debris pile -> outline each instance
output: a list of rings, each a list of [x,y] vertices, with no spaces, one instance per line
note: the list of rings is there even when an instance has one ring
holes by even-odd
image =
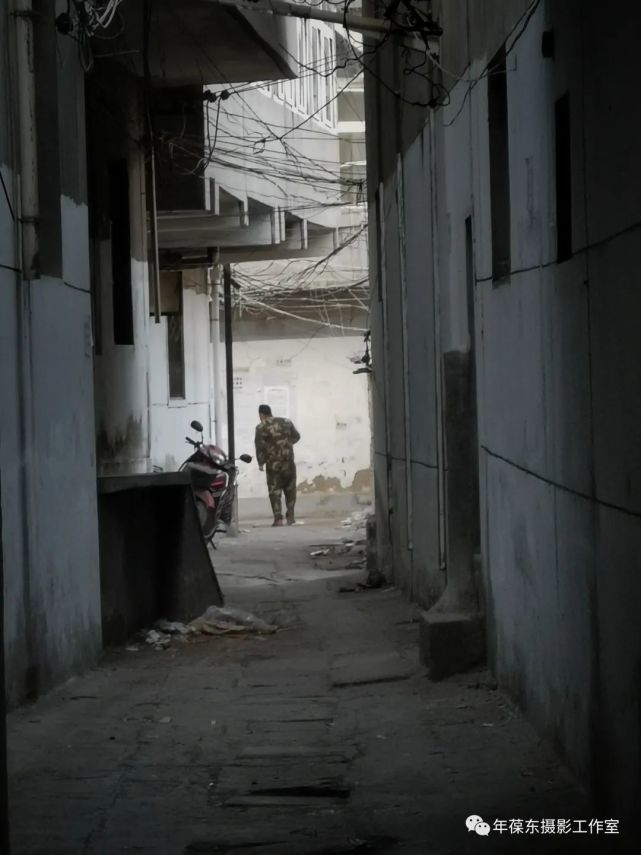
[[[351,528],[357,530],[364,530],[366,527],[368,518],[373,512],[373,506],[368,506],[361,511],[357,511],[342,521],[342,527],[347,528]]]
[[[175,639],[185,642],[197,635],[229,635],[240,636],[252,634],[266,635],[276,633],[280,627],[265,621],[246,610],[230,606],[220,607],[211,605],[202,615],[187,624],[175,621],[158,620],[152,629],[144,631],[140,634],[140,639],[156,650],[166,650]],[[138,647],[132,645],[126,648],[129,652],[137,652]]]
[[[340,543],[322,544],[314,546],[310,553],[310,557],[316,559],[325,558],[329,558],[329,561],[323,563],[324,568],[328,570],[359,569],[365,568],[366,564],[366,539],[356,539],[344,538]],[[345,557],[350,557],[351,559],[347,564],[343,564],[342,560],[336,561],[333,559],[341,559]]]
[[[251,632],[259,634],[272,634],[278,631],[278,627],[267,622],[247,611],[233,607],[224,607],[210,606],[203,615],[191,622],[190,626],[197,632],[212,635],[242,634]]]

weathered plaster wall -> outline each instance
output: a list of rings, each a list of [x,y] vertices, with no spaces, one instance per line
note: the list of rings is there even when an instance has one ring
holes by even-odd
[[[93,405],[91,310],[89,288],[87,210],[84,162],[82,91],[82,74],[66,44],[59,44],[59,125],[48,126],[48,134],[58,137],[66,153],[60,165],[61,278],[46,276],[27,284],[19,273],[18,237],[14,218],[19,216],[18,176],[15,161],[15,83],[11,21],[5,1],[0,6],[0,53],[3,65],[0,88],[0,166],[13,212],[12,216],[3,190],[0,195],[0,467],[2,471],[2,500],[5,589],[5,631],[7,694],[11,705],[32,697],[96,660],[101,644]]]
[[[167,471],[176,470],[191,451],[185,440],[185,435],[195,436],[189,426],[192,420],[198,420],[204,425],[207,439],[211,434],[211,351],[209,327],[209,297],[205,294],[199,294],[192,288],[183,288],[184,351],[185,369],[185,399],[170,399],[169,394],[167,346],[167,320],[164,316],[159,325],[151,321],[149,331],[150,363],[151,433],[151,460],[153,465]]]
[[[234,320],[234,374],[237,384],[235,392],[236,442],[237,455],[244,452],[254,455],[254,431],[258,421],[257,410],[261,403],[271,404],[275,415],[286,415],[294,421],[302,437],[296,448],[298,484],[302,492],[355,490],[362,493],[369,480],[370,457],[370,425],[367,375],[353,375],[354,365],[349,358],[363,355],[362,334],[326,331],[309,323],[271,319],[266,321]],[[266,497],[265,476],[254,464],[242,468],[243,474],[239,482],[239,498]],[[354,326],[365,326],[366,318],[359,315],[354,319]]]
[[[433,603],[436,587],[409,581],[408,561],[427,580],[441,537],[438,509],[425,519],[424,534],[410,545],[397,517],[406,513],[406,478],[412,480],[413,512],[443,498],[428,477],[417,487],[414,465],[416,438],[404,445],[400,371],[403,335],[414,343],[421,325],[440,362],[441,353],[471,346],[466,297],[465,219],[472,216],[482,529],[482,548],[492,663],[498,677],[601,798],[602,807],[617,816],[631,815],[640,795],[638,778],[641,640],[637,630],[641,593],[641,443],[637,440],[641,409],[641,341],[637,330],[641,306],[637,277],[639,262],[639,120],[630,107],[639,84],[634,58],[641,14],[624,2],[615,2],[605,19],[597,2],[540,3],[531,18],[515,27],[525,4],[444,3],[446,30],[441,54],[444,66],[476,81],[472,89],[464,79],[452,88],[450,106],[435,112],[422,134],[398,144],[412,197],[406,222],[429,224],[422,206],[428,198],[437,217],[435,241],[422,244],[427,260],[412,253],[407,226],[405,250],[399,250],[397,172],[389,140],[370,145],[370,215],[376,210],[379,182],[383,180],[384,230],[372,259],[372,279],[384,267],[389,297],[385,330],[383,304],[373,300],[374,362],[374,438],[379,527],[399,581],[427,604]],[[506,37],[511,211],[511,276],[493,282],[486,64]],[[571,94],[572,258],[557,263],[554,102],[567,90]],[[428,352],[411,345],[424,386],[412,387],[410,422],[434,419],[436,442],[421,453],[439,471],[443,464],[438,439],[441,371]],[[372,128],[389,123],[399,107],[368,83],[368,119]],[[541,38],[544,30],[554,30],[555,59],[542,57]],[[407,281],[407,321],[398,306],[404,268]],[[432,142],[432,171],[417,158],[420,145],[428,153]],[[395,78],[388,56],[378,59],[388,79]],[[408,107],[404,133],[410,129],[417,113]],[[449,19],[457,8],[466,26]]]
[[[95,377],[96,399],[96,441],[99,473],[104,474],[130,474],[148,471],[150,464],[149,366],[148,332],[150,323],[149,274],[147,259],[147,211],[144,152],[137,142],[142,133],[139,83],[117,64],[106,61],[99,66],[88,82],[90,203],[92,210],[91,235],[93,254],[93,275],[96,335]],[[116,343],[114,331],[113,283],[111,245],[109,163],[126,159],[128,170],[131,267],[131,292],[133,311],[133,344]]]

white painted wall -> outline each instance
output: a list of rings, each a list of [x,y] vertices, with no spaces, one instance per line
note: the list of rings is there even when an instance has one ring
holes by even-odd
[[[205,294],[200,294],[192,287],[184,287],[183,292],[184,353],[185,363],[185,399],[170,399],[169,394],[167,349],[167,319],[163,316],[159,325],[151,318],[149,330],[150,366],[151,434],[151,461],[153,466],[168,471],[176,470],[191,451],[185,441],[185,435],[195,436],[189,427],[191,421],[195,419],[204,424],[206,437],[211,435],[211,354],[209,324],[209,297]],[[189,282],[190,272],[184,272],[184,282]]]
[[[435,578],[433,548],[439,534],[432,506],[437,492],[430,475],[437,469],[428,426],[438,412],[438,391],[419,381],[434,371],[441,382],[441,352],[469,347],[465,290],[465,219],[472,213],[474,232],[476,346],[483,554],[491,657],[499,679],[598,792],[614,816],[633,816],[639,801],[638,685],[641,536],[641,374],[639,260],[639,197],[641,124],[629,105],[635,98],[640,76],[635,61],[641,12],[620,1],[604,20],[597,2],[541,3],[509,53],[507,66],[512,275],[493,283],[487,85],[482,73],[506,33],[505,21],[516,13],[513,3],[496,3],[493,12],[477,11],[487,28],[469,27],[478,52],[470,72],[473,88],[463,79],[451,91],[451,106],[435,112],[422,132],[425,157],[421,157],[419,137],[402,143],[413,233],[426,221],[424,199],[432,199],[436,222],[433,242],[423,237],[437,265],[431,272],[414,235],[405,249],[411,343],[426,335],[438,361],[413,343],[412,415],[411,444],[407,449],[400,401],[402,320],[396,290],[401,273],[394,140],[379,140],[381,158],[371,158],[370,194],[383,179],[386,237],[383,265],[390,295],[385,331],[385,307],[372,294],[377,481],[382,487],[378,521],[406,585],[429,608],[436,594],[416,576]],[[556,263],[555,101],[569,89],[571,118],[573,258]],[[418,460],[425,475],[413,505],[427,508],[424,535],[406,548],[404,489],[409,472],[416,485]],[[541,55],[541,38],[545,29],[553,29],[556,49],[553,61]],[[443,50],[445,67],[449,48],[460,56],[469,43],[463,27],[458,45],[449,45],[446,21]],[[379,91],[383,124],[396,110]],[[428,290],[437,314],[432,322],[422,300]],[[386,409],[385,367],[392,377]],[[430,441],[419,455],[421,433]],[[388,499],[393,511],[388,529]]]
[[[97,247],[97,275],[99,279],[101,338],[101,352],[96,354],[95,362],[97,447],[99,472],[104,475],[144,473],[150,469],[149,380],[149,271],[146,255],[147,251],[145,177],[144,157],[138,148],[129,144],[128,160],[129,166],[131,237],[131,279],[133,311],[134,341],[132,345],[114,344],[111,259],[111,245],[109,240],[102,240]]]
[[[236,438],[237,455],[244,452],[254,455],[254,432],[258,421],[257,408],[262,403],[268,403],[276,414],[293,419],[302,437],[295,449],[299,487],[312,483],[316,477],[337,479],[342,489],[350,489],[357,472],[370,469],[370,433],[368,376],[352,374],[355,366],[348,358],[363,353],[362,335],[316,333],[317,328],[309,323],[303,336],[296,322],[270,320],[259,323],[239,321],[235,323],[234,357]],[[243,474],[239,483],[239,498],[266,497],[265,476],[254,464],[242,468]]]

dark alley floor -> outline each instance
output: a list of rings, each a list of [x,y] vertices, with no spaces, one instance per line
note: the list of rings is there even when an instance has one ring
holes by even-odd
[[[220,581],[228,600],[284,627],[275,636],[203,637],[159,651],[141,645],[137,651],[119,650],[107,655],[100,669],[73,681],[36,704],[13,713],[10,723],[13,855],[144,853],[148,855],[291,855],[318,853],[495,853],[616,852],[615,835],[561,834],[558,820],[591,820],[583,797],[568,774],[481,671],[432,685],[418,663],[415,612],[394,589],[338,592],[362,574],[341,569],[348,560],[309,557],[314,545],[342,540],[347,530],[331,523],[280,529],[257,527],[223,543],[215,555]],[[488,821],[522,819],[525,833],[481,836],[466,829],[465,820],[472,813]],[[542,820],[554,819],[554,833],[542,834]],[[528,835],[526,822],[534,818],[540,830]]]

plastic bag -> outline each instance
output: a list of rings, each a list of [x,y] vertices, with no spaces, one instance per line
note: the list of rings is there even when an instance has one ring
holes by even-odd
[[[271,634],[276,632],[278,628],[247,611],[239,608],[228,606],[222,607],[210,606],[203,615],[191,622],[190,626],[196,631],[207,634],[235,634],[253,632],[260,634]]]

